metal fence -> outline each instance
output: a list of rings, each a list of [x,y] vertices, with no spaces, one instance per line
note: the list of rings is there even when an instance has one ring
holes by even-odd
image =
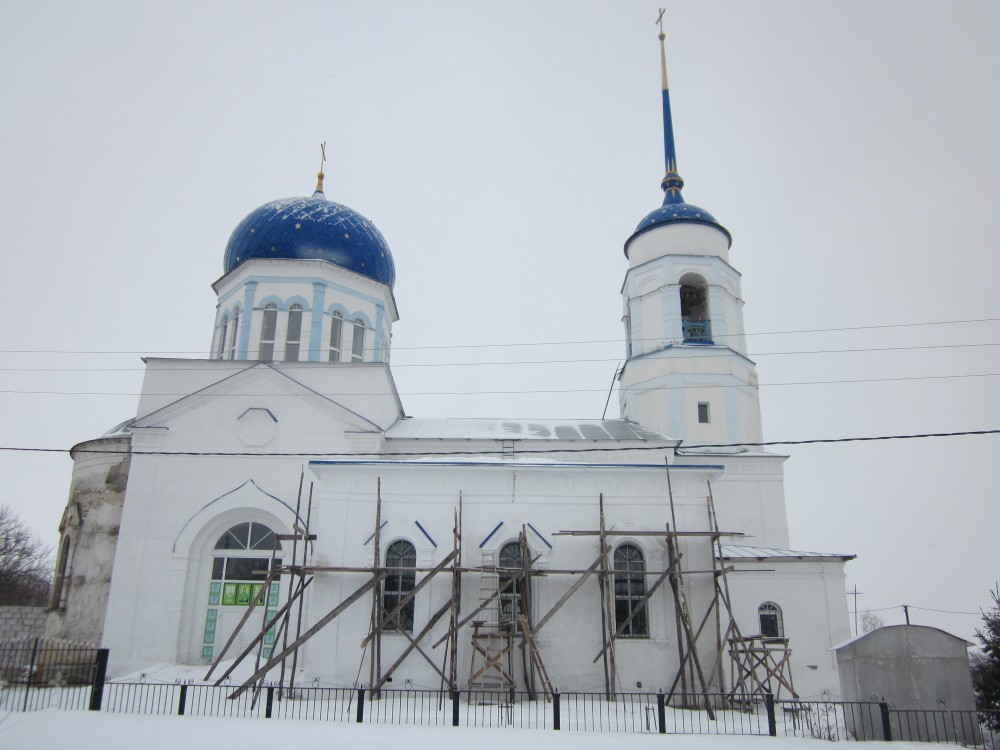
[[[128,714],[217,716],[262,719],[276,718],[358,723],[506,728],[618,733],[702,734],[811,737],[833,741],[908,741],[953,743],[990,750],[1000,750],[1000,712],[897,709],[884,702],[805,701],[776,700],[770,695],[732,697],[724,694],[666,696],[661,693],[621,693],[615,694],[572,692],[549,695],[510,691],[456,691],[409,689],[384,689],[374,692],[362,688],[286,687],[271,683],[235,696],[236,685],[210,685],[179,681],[169,684],[140,681],[104,681],[107,652],[68,644],[57,647],[33,639],[0,645],[0,710],[27,711],[43,708],[86,709]]]
[[[49,708],[99,710],[109,651],[68,641],[40,638],[26,638],[0,643],[0,710],[28,711]]]

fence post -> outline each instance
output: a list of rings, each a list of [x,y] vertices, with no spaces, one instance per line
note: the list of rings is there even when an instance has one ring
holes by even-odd
[[[357,697],[356,720],[357,723],[363,723],[364,717],[364,699],[365,689],[360,687],[357,691]]]
[[[879,703],[882,722],[883,734],[883,741],[892,741],[892,736],[890,718],[889,707],[887,702],[883,701]]]
[[[185,713],[187,692],[187,684],[181,684],[180,689],[178,703],[177,715],[182,717]]]
[[[657,693],[657,710],[658,730],[660,734],[666,734],[665,696],[662,691]]]
[[[91,686],[91,694],[89,710],[94,711],[101,711],[103,700],[103,693],[105,684],[109,654],[109,649],[98,649],[96,655],[95,668]]]
[[[553,716],[553,730],[561,730],[561,712],[560,708],[561,704],[561,697],[559,692],[553,692],[552,696]]]
[[[265,718],[272,718],[272,713],[274,693],[274,686],[268,686],[266,694],[265,713]]]
[[[28,707],[29,696],[31,688],[32,681],[35,675],[35,668],[39,638],[34,638],[33,643],[30,665],[26,681],[24,702],[22,710],[26,712]]]
[[[460,708],[459,704],[460,698],[460,693],[457,689],[451,692],[452,706],[452,726],[457,728],[460,724],[460,714],[459,712]]]
[[[769,733],[769,736],[776,737],[777,733],[775,710],[775,704],[774,695],[770,693],[764,694]]]

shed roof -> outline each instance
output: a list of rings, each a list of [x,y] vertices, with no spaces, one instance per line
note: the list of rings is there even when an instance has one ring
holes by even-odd
[[[722,559],[737,560],[814,560],[819,561],[824,559],[845,561],[854,559],[856,555],[840,553],[801,551],[738,545],[721,545]]]

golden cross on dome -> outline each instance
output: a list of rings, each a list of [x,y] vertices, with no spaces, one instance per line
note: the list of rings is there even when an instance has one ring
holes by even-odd
[[[325,141],[320,144],[321,152],[321,162],[318,174],[317,175],[317,181],[316,192],[323,193],[323,182],[325,176],[323,170],[326,160],[326,156],[325,149],[326,143]]]

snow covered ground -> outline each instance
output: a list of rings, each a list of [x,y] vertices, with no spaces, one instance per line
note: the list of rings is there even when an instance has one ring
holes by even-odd
[[[637,750],[669,746],[671,750],[822,750],[831,746],[826,741],[800,738],[708,735],[617,734],[539,730],[398,726],[302,721],[196,717],[116,715],[96,712],[47,710],[24,713],[0,713],[0,748],[7,750],[45,750],[70,747],[76,750],[175,750],[179,748],[211,748],[215,750],[245,750],[265,747],[269,750],[325,750],[340,747],[362,750],[404,747],[408,750],[464,750],[472,746],[480,750],[510,750],[512,745],[541,750],[604,750],[614,744]],[[931,750],[936,746],[897,742],[871,742],[857,747],[861,750]]]

